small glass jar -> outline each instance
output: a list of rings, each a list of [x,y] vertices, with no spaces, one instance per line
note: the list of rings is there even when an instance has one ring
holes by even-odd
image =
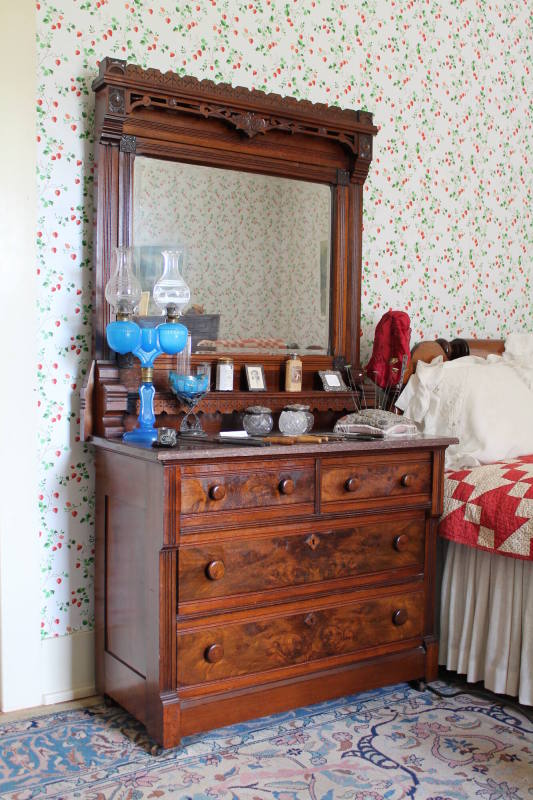
[[[278,426],[281,433],[288,435],[299,435],[307,433],[312,430],[314,423],[314,419],[313,415],[309,410],[309,406],[300,404],[288,404],[283,410],[280,415]]]
[[[196,370],[196,375],[207,375],[208,380],[207,383],[208,388],[212,387],[211,386],[211,362],[202,362],[197,365]]]
[[[217,360],[216,381],[216,391],[233,391],[233,381],[234,369],[233,360],[230,358],[221,358]]]
[[[273,419],[271,409],[263,406],[251,406],[246,409],[243,418],[243,426],[246,432],[251,436],[265,435],[271,432],[273,427]]]

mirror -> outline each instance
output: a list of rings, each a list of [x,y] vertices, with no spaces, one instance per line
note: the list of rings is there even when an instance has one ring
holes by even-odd
[[[137,156],[134,161],[133,200],[133,243],[137,270],[144,291],[149,292],[162,271],[161,250],[181,246],[185,248],[184,277],[191,290],[191,303],[195,308],[186,312],[184,321],[191,331],[193,352],[217,350],[275,352],[328,353],[330,346],[330,285],[332,199],[330,185]],[[161,313],[150,306],[144,313]]]

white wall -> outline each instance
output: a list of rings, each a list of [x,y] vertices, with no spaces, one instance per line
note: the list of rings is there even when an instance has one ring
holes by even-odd
[[[2,78],[2,121],[0,125],[0,296],[1,300],[0,329],[1,353],[0,406],[0,704],[3,711],[41,704],[41,647],[39,635],[40,585],[38,528],[36,494],[37,487],[35,398],[36,324],[35,249],[36,193],[35,99],[36,89],[35,6],[33,0],[4,1],[0,23],[0,74]]]

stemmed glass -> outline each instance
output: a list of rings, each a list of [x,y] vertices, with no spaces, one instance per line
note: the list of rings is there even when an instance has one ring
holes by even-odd
[[[189,334],[185,348],[177,355],[176,364],[176,371],[169,372],[169,382],[172,390],[188,410],[180,425],[180,433],[203,435],[204,433],[198,414],[194,410],[202,398],[209,390],[210,375],[198,369],[197,374],[192,374],[190,359],[191,351],[191,335]]]
[[[169,375],[169,381],[172,390],[188,409],[181,423],[180,428],[180,433],[189,433],[203,435],[204,433],[198,414],[194,410],[200,401],[209,390],[209,375],[205,374],[178,374],[177,372],[171,371]]]

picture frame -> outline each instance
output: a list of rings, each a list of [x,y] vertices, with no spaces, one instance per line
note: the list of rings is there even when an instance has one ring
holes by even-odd
[[[266,391],[266,383],[263,365],[251,364],[246,364],[244,365],[248,391]]]
[[[341,372],[337,370],[325,370],[323,371],[319,371],[319,375],[322,382],[323,390],[332,392],[337,391],[350,391],[344,381]]]

